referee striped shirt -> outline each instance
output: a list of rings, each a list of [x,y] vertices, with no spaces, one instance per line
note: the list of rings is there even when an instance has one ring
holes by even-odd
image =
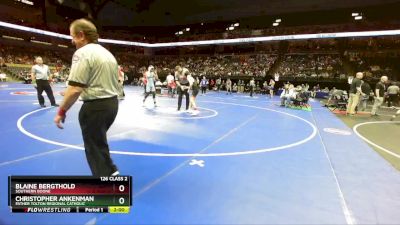
[[[37,65],[39,64],[32,66],[31,72],[34,74],[36,80],[47,80],[49,79],[50,71],[47,65],[41,64],[43,65]]]
[[[84,101],[100,99],[113,97],[118,95],[119,91],[118,78],[118,65],[116,59],[109,51],[99,44],[90,43],[78,49],[74,54],[72,60],[72,64],[68,80],[69,85],[84,87],[83,91],[79,97]]]

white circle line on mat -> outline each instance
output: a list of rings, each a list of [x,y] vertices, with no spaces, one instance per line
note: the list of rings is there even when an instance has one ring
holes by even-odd
[[[200,116],[194,115],[190,117],[175,116],[165,115],[159,114],[161,115],[157,115],[158,118],[168,118],[175,119],[190,120],[205,119],[214,117],[218,115],[218,112],[215,110],[208,108],[202,107],[198,107],[199,109],[203,109],[206,111],[211,111],[212,113],[213,114],[202,116]],[[152,109],[147,108],[144,110],[153,110],[156,112],[158,111],[156,110],[160,108],[161,107],[157,107],[155,110],[154,108]],[[178,113],[183,114],[187,112],[181,111]]]
[[[371,124],[379,124],[396,123],[400,123],[399,121],[374,121],[372,122],[368,122],[360,123],[354,126],[353,129],[354,133],[362,139],[371,145],[393,156],[400,159],[400,155],[395,153],[394,152],[383,147],[373,142],[360,134],[357,129],[361,126],[363,126]]]
[[[221,102],[207,101],[201,101],[205,102],[223,104],[240,106],[263,110],[270,111],[278,113],[292,117],[300,120],[312,127],[312,133],[307,137],[299,141],[285,145],[275,147],[253,150],[232,152],[216,153],[162,153],[140,152],[118,151],[111,150],[110,153],[115,154],[137,156],[166,157],[214,157],[231,156],[246,155],[262,153],[276,151],[294,147],[305,143],[309,141],[315,137],[317,133],[317,129],[315,125],[308,121],[298,116],[284,112],[272,109],[249,105],[234,103]],[[84,148],[79,146],[54,141],[40,137],[31,133],[24,128],[22,124],[23,120],[27,117],[31,115],[40,111],[48,109],[49,108],[43,108],[27,113],[19,118],[17,122],[17,126],[20,131],[24,134],[32,138],[42,142],[69,148],[75,149],[84,150]]]

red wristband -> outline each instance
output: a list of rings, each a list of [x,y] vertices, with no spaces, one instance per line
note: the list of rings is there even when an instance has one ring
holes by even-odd
[[[66,110],[65,110],[61,108],[60,107],[57,114],[62,117],[66,117]]]

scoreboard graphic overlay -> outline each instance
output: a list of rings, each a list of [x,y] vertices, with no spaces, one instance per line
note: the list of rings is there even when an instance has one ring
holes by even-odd
[[[100,177],[76,176],[9,176],[9,198],[8,203],[13,213],[128,213],[132,204],[132,180],[131,176]]]

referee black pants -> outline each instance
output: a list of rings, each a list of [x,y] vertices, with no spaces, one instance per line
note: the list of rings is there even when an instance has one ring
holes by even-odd
[[[39,102],[40,105],[44,105],[45,101],[43,96],[42,95],[43,91],[45,91],[50,101],[51,105],[55,105],[56,104],[52,89],[50,85],[48,80],[36,80],[37,86],[37,94]]]
[[[110,156],[109,148],[106,133],[115,120],[118,110],[118,100],[116,96],[111,98],[103,99],[85,102],[82,106],[79,113],[79,121],[82,133],[87,161],[92,172],[93,176],[109,176],[118,170],[116,166],[113,162]]]
[[[395,106],[397,106],[398,102],[398,95],[396,94],[389,94],[388,96],[387,103],[388,107]]]
[[[201,88],[202,92],[202,94],[205,94],[206,92],[207,87],[206,86],[202,86]]]
[[[252,86],[250,86],[250,95],[252,98],[254,91],[254,87]]]
[[[189,108],[189,95],[188,88],[187,88],[183,90],[180,88],[177,90],[179,91],[178,100],[178,112],[181,108],[183,95],[185,95],[186,101],[186,110],[190,109]]]

